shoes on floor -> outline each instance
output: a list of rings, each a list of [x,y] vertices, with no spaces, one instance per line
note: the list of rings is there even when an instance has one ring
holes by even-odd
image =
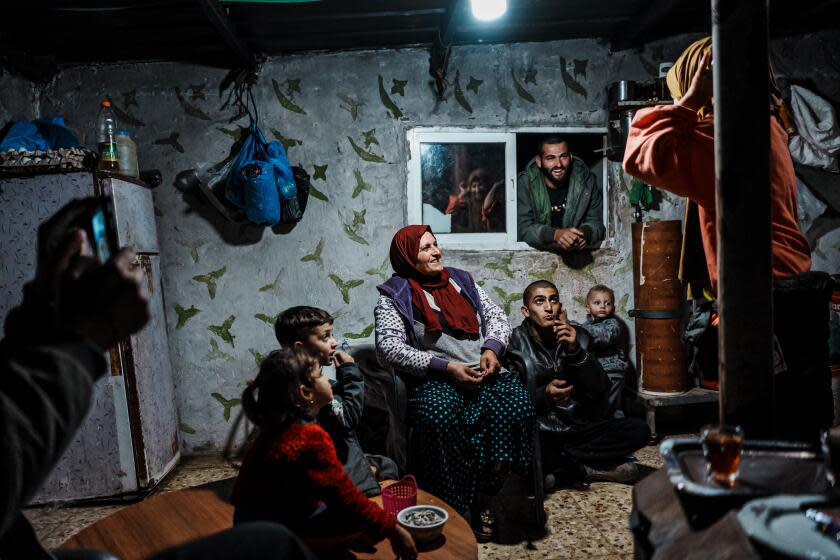
[[[479,511],[477,524],[473,529],[474,534],[478,542],[483,543],[491,542],[495,534],[496,526],[496,521],[495,512],[491,509],[484,509]]]
[[[639,473],[638,465],[634,462],[624,462],[611,469],[601,470],[594,469],[587,466],[584,467],[586,471],[586,480],[592,482],[611,482],[628,484],[634,482],[638,479]]]
[[[556,480],[554,475],[550,473],[550,474],[545,475],[544,480],[544,490],[548,491],[554,488],[555,484],[556,484]]]

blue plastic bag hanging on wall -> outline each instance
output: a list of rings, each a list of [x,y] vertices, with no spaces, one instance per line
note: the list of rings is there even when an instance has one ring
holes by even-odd
[[[234,161],[226,180],[225,197],[235,206],[244,210],[247,219],[256,224],[273,226],[281,222],[281,198],[285,201],[296,200],[297,191],[290,165],[283,146],[276,141],[267,143],[263,134],[256,124],[252,124],[247,137]]]

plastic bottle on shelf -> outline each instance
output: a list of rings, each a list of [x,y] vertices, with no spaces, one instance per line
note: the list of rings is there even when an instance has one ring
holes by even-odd
[[[109,100],[105,100],[100,103],[100,111],[97,120],[97,139],[99,154],[99,159],[98,170],[113,172],[120,172],[120,166],[118,150],[116,140],[117,123]]]
[[[121,174],[139,179],[139,171],[136,144],[131,138],[130,133],[125,130],[118,130],[115,135]]]

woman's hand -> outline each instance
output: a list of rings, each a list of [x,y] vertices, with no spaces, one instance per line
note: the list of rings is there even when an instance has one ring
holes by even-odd
[[[453,362],[449,362],[447,366],[447,371],[451,376],[455,385],[467,390],[473,390],[477,389],[483,378],[481,373],[471,368],[465,364]]]
[[[546,393],[550,401],[556,406],[563,406],[567,404],[571,401],[571,395],[574,387],[563,380],[557,379],[553,379],[546,387]]]
[[[408,531],[399,525],[396,525],[392,534],[388,537],[392,548],[397,557],[402,560],[412,560],[416,559],[418,554],[416,546],[412,536]]]
[[[702,57],[688,89],[685,93],[683,97],[675,102],[676,105],[680,105],[694,111],[698,111],[706,107],[711,105],[713,90],[712,56],[711,51],[707,51]]]
[[[490,377],[498,373],[501,367],[497,356],[493,350],[486,349],[481,353],[480,364],[481,373],[485,377]]]

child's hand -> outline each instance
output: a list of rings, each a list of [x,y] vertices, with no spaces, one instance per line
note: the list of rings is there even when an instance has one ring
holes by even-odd
[[[354,358],[349,354],[345,352],[341,351],[336,351],[332,357],[333,364],[337,367],[342,365],[346,363],[355,363]]]
[[[546,393],[550,401],[556,406],[563,406],[567,404],[571,401],[571,395],[574,388],[573,386],[568,384],[565,380],[557,379],[553,379],[546,387]]]
[[[388,537],[393,550],[399,559],[406,560],[412,560],[416,559],[418,554],[416,546],[412,536],[408,531],[399,525],[396,525],[393,533]]]

